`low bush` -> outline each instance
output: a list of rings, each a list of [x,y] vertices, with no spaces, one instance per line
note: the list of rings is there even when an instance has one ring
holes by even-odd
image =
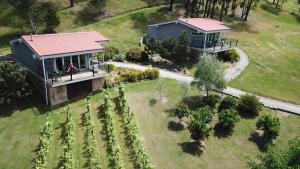
[[[236,62],[238,61],[240,57],[238,52],[234,49],[229,50],[231,51],[227,51],[218,53],[218,58],[226,62],[232,62],[230,63]]]
[[[259,100],[256,96],[252,95],[250,95],[246,94],[246,95],[241,96],[238,103],[237,109],[240,114],[247,117],[253,117],[257,116],[262,109],[262,105],[259,101]]]
[[[149,55],[146,53],[148,52],[142,51],[141,56],[141,62],[148,62],[149,60]]]
[[[159,78],[160,73],[158,69],[154,68],[148,68],[150,69],[146,69],[144,72],[144,76],[146,76],[143,78],[151,80]]]
[[[221,101],[221,97],[218,95],[210,95],[206,96],[203,96],[201,102],[201,106],[204,107],[202,106],[207,106],[211,108],[212,109],[214,109],[219,102]]]
[[[106,48],[105,46],[104,54],[104,58],[106,61],[109,60],[113,60],[116,55],[119,55],[119,52],[118,48],[117,48],[114,46],[107,46]]]
[[[224,111],[223,109],[219,115],[219,120],[218,124],[217,124],[220,129],[228,131],[234,130],[233,129],[235,126],[237,121],[238,123],[239,119],[237,112],[231,109],[225,109]]]
[[[126,54],[126,60],[132,62],[140,62],[141,60],[141,54],[142,52],[140,48],[136,47],[134,48],[130,48]]]
[[[181,103],[177,105],[174,111],[174,115],[177,116],[180,121],[183,119],[181,118],[188,117],[190,113],[190,111],[187,105],[183,103]]]
[[[115,68],[115,65],[111,64],[107,64],[107,70],[109,73],[115,70],[116,66]]]
[[[239,54],[235,49],[231,49],[230,52],[230,61],[232,62],[236,62],[240,59],[240,55]]]
[[[114,61],[123,62],[127,59],[126,58],[124,54],[119,54],[114,56]]]
[[[193,119],[197,119],[202,120],[207,124],[209,124],[212,120],[213,116],[213,112],[211,111],[209,107],[205,106],[207,107],[202,107],[198,109],[194,112],[193,111],[192,117]]]
[[[264,114],[260,116],[259,117],[256,123],[256,127],[264,131],[264,136],[270,139],[275,138],[279,135],[280,125],[280,121],[279,117],[275,114],[274,114],[268,113],[270,114]]]
[[[226,96],[221,102],[218,108],[218,111],[221,112],[223,110],[227,109],[231,109],[235,110],[237,106],[238,102],[239,101],[235,98],[231,96]]]

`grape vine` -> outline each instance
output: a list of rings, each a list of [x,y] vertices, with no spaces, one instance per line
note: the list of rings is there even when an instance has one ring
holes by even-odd
[[[146,152],[144,147],[139,138],[139,133],[137,125],[135,119],[134,114],[130,109],[128,105],[127,100],[125,96],[125,92],[124,87],[125,86],[121,85],[119,87],[119,104],[125,125],[125,127],[127,135],[127,140],[130,146],[131,152],[133,156],[134,161],[136,168],[143,169],[151,169],[155,168],[151,165],[150,159],[147,153]]]
[[[47,119],[42,131],[40,134],[39,140],[40,140],[39,146],[37,152],[37,156],[35,160],[35,164],[34,168],[37,169],[44,169],[46,168],[48,163],[47,159],[47,155],[49,151],[49,141],[52,134],[53,128],[52,123],[50,119],[49,114],[47,114]]]
[[[108,90],[105,90],[104,93],[104,103],[103,107],[104,111],[104,116],[105,130],[108,141],[107,140],[108,146],[108,153],[109,151],[111,156],[110,161],[112,168],[117,169],[124,169],[123,161],[121,155],[121,150],[117,140],[117,133],[115,124],[113,119],[112,112],[112,104],[110,98],[110,94]]]
[[[99,157],[99,152],[97,151],[96,140],[94,133],[94,130],[95,126],[93,122],[91,116],[92,116],[91,112],[90,97],[89,95],[87,98],[87,110],[86,115],[87,127],[85,135],[86,152],[85,150],[87,160],[85,166],[86,168],[91,169],[102,169],[102,164]]]
[[[73,158],[72,149],[74,141],[74,135],[73,131],[74,127],[74,124],[72,116],[72,110],[70,106],[68,105],[66,109],[66,119],[63,127],[63,152],[64,150],[62,157],[62,168],[65,169],[73,169],[75,168]]]

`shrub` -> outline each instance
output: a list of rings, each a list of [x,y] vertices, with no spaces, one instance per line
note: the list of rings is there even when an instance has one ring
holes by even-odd
[[[266,136],[268,138],[276,138],[278,136],[280,128],[280,121],[279,117],[275,114],[268,113],[270,114],[264,114],[260,116],[259,117],[256,123],[256,127],[264,131],[264,136]]]
[[[126,54],[126,60],[129,61],[133,62],[137,62],[141,61],[141,54],[142,52],[140,48],[136,47],[137,48],[130,48]]]
[[[119,53],[118,47],[117,49],[115,46],[107,46],[106,48],[105,46],[104,54],[104,58],[106,61],[109,60],[113,60],[115,55],[118,55]]]
[[[177,119],[182,120],[182,118],[187,117],[188,117],[190,112],[188,106],[186,104],[182,103],[181,103],[177,105],[174,111],[174,114],[179,118]]]
[[[145,44],[145,52],[150,55],[152,55],[158,53],[160,47],[160,43],[159,42],[155,37],[151,37]]]
[[[166,59],[173,60],[174,60],[174,50],[176,43],[177,42],[173,39],[171,38],[168,38],[164,39],[161,43],[161,47],[159,49],[159,53],[161,57]]]
[[[142,51],[141,56],[141,60],[142,62],[146,62],[149,61],[149,55],[146,53],[148,52]]]
[[[262,105],[259,101],[259,99],[255,96],[254,95],[250,95],[246,94],[246,95],[241,96],[238,103],[237,109],[240,114],[249,117],[253,117],[257,116],[262,109]]]
[[[239,54],[235,49],[231,49],[230,52],[230,61],[232,62],[236,62],[240,59],[240,55]]]
[[[202,97],[202,101],[201,105],[204,106],[208,106],[212,109],[214,109],[216,107],[217,103],[219,103],[221,101],[221,97],[218,95],[207,95],[209,96],[204,96]]]
[[[193,114],[192,118],[195,119],[200,119],[204,121],[204,122],[208,124],[209,123],[212,121],[213,115],[212,111],[207,107],[202,107],[198,109],[193,113]]]
[[[117,54],[119,55],[115,55],[114,58],[115,61],[123,62],[127,59],[126,58],[124,54]]]
[[[221,102],[218,109],[219,109],[219,113],[220,112],[225,109],[233,109],[235,110],[237,106],[238,101],[237,100],[237,99],[231,96],[226,96]]]
[[[136,82],[140,79],[138,78],[139,76],[140,71],[132,70],[128,70],[130,71],[125,72],[127,73],[123,73],[122,72],[121,77],[122,82]]]
[[[223,109],[219,115],[219,119],[218,126],[219,127],[224,130],[232,130],[235,126],[239,119],[237,112],[231,109],[225,109],[224,111]]]
[[[150,69],[146,69],[144,72],[144,74],[145,78],[151,80],[159,78],[160,73],[158,69],[154,68],[148,68]]]
[[[111,64],[107,64],[107,70],[109,73],[115,70],[116,66],[115,68],[115,65]]]

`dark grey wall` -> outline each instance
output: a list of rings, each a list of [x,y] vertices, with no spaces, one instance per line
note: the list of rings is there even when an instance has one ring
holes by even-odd
[[[161,41],[169,37],[174,39],[178,37],[182,31],[187,31],[192,41],[192,42],[191,46],[198,47],[203,47],[204,36],[192,36],[192,32],[196,32],[197,31],[193,29],[180,23],[172,23],[163,25],[155,26],[148,26],[148,35],[146,36],[150,37],[154,36],[155,37],[159,40]]]
[[[23,42],[16,42],[11,45],[12,53],[12,55],[15,59],[23,64],[29,69],[42,77],[43,77],[42,61],[37,59],[33,59],[33,54],[34,54],[32,50]]]

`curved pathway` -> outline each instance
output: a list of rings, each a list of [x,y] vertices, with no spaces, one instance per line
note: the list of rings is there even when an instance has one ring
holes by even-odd
[[[286,102],[273,99],[266,97],[255,95],[258,97],[265,107],[268,107],[277,110],[279,110],[300,115],[300,105],[298,105]],[[225,70],[225,74],[224,77],[226,81],[229,81],[237,77],[246,67],[249,64],[248,57],[240,48],[235,48],[238,53],[240,54],[240,58],[239,62],[235,64],[231,67]],[[173,79],[189,83],[193,81],[193,77],[169,71],[163,69],[159,69],[160,71],[160,75],[161,77]],[[107,63],[113,64],[118,67],[120,67],[138,70],[144,70],[151,67],[152,66],[144,66],[136,64],[131,63],[117,62],[109,62]],[[239,97],[244,94],[252,94],[235,88],[229,87],[220,92],[229,95],[236,96],[234,97]]]

